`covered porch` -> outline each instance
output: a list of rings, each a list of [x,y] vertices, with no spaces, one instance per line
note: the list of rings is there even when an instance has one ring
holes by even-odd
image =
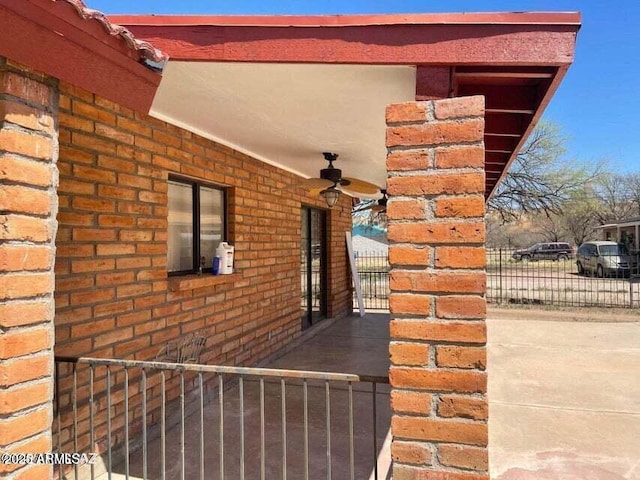
[[[391,479],[389,360],[389,314],[368,314],[364,317],[354,315],[335,321],[328,321],[307,330],[303,337],[254,369],[233,369],[225,374],[206,370],[211,366],[184,364],[172,371],[167,364],[146,365],[123,361],[108,365],[110,386],[107,398],[98,392],[90,398],[90,404],[110,404],[110,410],[116,413],[107,425],[106,413],[98,407],[91,422],[93,438],[104,436],[105,445],[116,444],[116,438],[127,439],[120,447],[105,451],[94,464],[58,471],[60,478],[123,479],[161,478],[169,480],[204,478],[282,478]],[[82,377],[90,368],[91,385],[98,384],[106,377],[107,365],[83,359],[74,364],[57,358],[59,372],[72,368],[75,378]],[[86,406],[76,404],[62,415],[74,415],[73,422],[59,421],[54,427],[54,445],[65,438],[78,445],[78,437],[86,434],[78,423],[78,412]],[[169,385],[177,376],[184,385],[196,384],[195,392],[183,387],[179,398],[168,399]],[[151,384],[162,387],[161,404],[139,396],[143,382],[145,391],[152,389]],[[140,425],[140,410],[157,420],[155,425]],[[59,432],[57,425],[74,424],[75,429]]]
[[[321,152],[339,152],[343,173],[388,190],[391,321],[385,359],[390,362],[393,474],[396,480],[419,479],[435,476],[469,480],[488,479],[485,264],[484,205],[552,97],[572,61],[580,15],[543,13],[339,17],[179,17],[106,17],[77,1],[30,0],[0,4],[0,81],[2,100],[2,194],[8,205],[0,219],[2,244],[3,374],[8,380],[3,425],[10,434],[3,443],[11,452],[29,448],[90,451],[113,460],[114,450],[132,448],[131,440],[146,427],[164,430],[166,404],[181,423],[187,408],[205,399],[204,373],[213,373],[223,380],[208,392],[224,393],[225,375],[237,376],[299,340],[315,318],[301,321],[301,277],[305,211],[323,220],[321,247],[308,240],[308,257],[320,256],[325,264],[322,316],[340,323],[352,310],[352,287],[344,236],[351,228],[351,199],[338,180],[330,188],[339,191],[336,205],[300,184],[326,166]],[[160,367],[160,375],[146,376],[160,347],[196,332],[208,338],[199,367]],[[235,245],[235,271],[228,275],[210,275],[211,238]],[[369,382],[357,372],[309,376],[330,391],[330,382]],[[11,478],[51,474],[48,465],[5,467]],[[63,433],[57,446],[50,441],[54,384]],[[186,454],[186,426],[168,448]],[[70,360],[53,372],[53,354]],[[247,396],[255,399],[257,383],[246,381]],[[289,407],[280,394],[281,424]],[[175,464],[170,460],[157,471],[164,476]],[[177,469],[186,478],[186,455]],[[369,337],[355,342],[367,351]],[[287,376],[278,369],[270,375],[279,379]],[[132,377],[123,366],[139,369]],[[264,381],[265,390],[278,385]],[[294,361],[305,365],[305,354]]]

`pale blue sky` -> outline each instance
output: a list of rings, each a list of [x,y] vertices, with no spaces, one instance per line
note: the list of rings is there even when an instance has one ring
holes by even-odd
[[[396,0],[365,1],[361,0],[279,1],[244,0],[240,2],[211,0],[205,1],[183,0],[85,0],[89,6],[107,13],[172,14],[329,14],[464,12],[493,11],[580,11],[583,16],[583,25],[579,34],[575,61],[546,111],[544,117],[560,126],[568,139],[568,157],[584,161],[609,159],[614,167],[623,171],[640,171],[640,100],[638,79],[640,71],[640,2],[632,0],[613,2],[597,0],[582,1],[574,0],[529,0],[517,1],[495,0],[402,1]]]

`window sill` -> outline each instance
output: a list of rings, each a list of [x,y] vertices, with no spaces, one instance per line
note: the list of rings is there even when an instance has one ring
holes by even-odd
[[[205,274],[201,275],[192,275],[169,277],[168,281],[169,291],[181,291],[214,286],[224,284],[230,284],[239,279],[242,276],[238,273],[222,275]]]

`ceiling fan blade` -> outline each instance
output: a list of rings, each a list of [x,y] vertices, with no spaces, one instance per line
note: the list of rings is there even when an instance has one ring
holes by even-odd
[[[318,178],[308,178],[310,179],[305,179],[298,183],[290,185],[288,188],[303,188],[307,190],[322,190],[330,187],[335,184],[329,180]]]
[[[343,187],[337,187],[337,189],[346,195],[355,198],[362,200],[376,200],[380,198],[380,194],[365,194],[353,191]]]
[[[343,177],[342,180],[346,180],[350,182],[345,190],[361,194],[376,195],[380,195],[380,189],[377,185],[354,178],[350,177]]]
[[[377,213],[386,210],[386,205],[374,204],[372,204],[362,208],[360,208],[356,211],[367,211],[371,210],[373,213]]]

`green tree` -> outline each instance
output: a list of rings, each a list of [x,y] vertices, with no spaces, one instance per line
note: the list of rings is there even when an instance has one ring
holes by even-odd
[[[585,185],[599,176],[602,169],[602,164],[589,165],[567,160],[564,156],[566,139],[561,135],[559,128],[550,123],[541,122],[532,134],[516,157],[501,183],[487,205],[488,210],[499,214],[504,221],[517,219],[520,215],[529,213],[538,214],[543,213],[548,216],[555,214],[561,214],[565,203],[573,195],[584,189]]]

